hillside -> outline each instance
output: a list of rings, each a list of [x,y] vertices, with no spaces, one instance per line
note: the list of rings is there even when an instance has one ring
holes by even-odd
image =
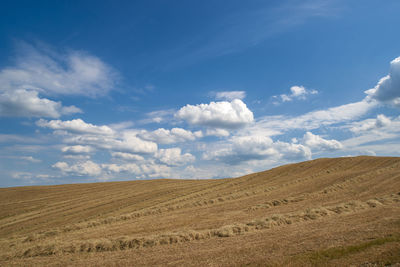
[[[41,266],[47,265],[110,266],[155,265],[216,266],[249,265],[352,265],[358,266],[367,262],[383,264],[400,262],[400,158],[362,156],[331,159],[320,159],[278,167],[270,170],[232,179],[202,180],[156,180],[7,188],[0,188],[0,266],[14,265]]]

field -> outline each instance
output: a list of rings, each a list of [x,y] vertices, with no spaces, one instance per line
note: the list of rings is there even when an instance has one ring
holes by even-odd
[[[232,179],[200,180],[180,180],[164,179],[158,180],[5,188],[0,188],[0,266],[196,266],[382,266],[400,264],[400,158],[363,156],[331,159],[320,159],[283,166],[266,171]]]

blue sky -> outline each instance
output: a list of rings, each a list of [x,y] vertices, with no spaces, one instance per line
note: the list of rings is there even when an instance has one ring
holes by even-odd
[[[233,177],[289,163],[318,158],[363,155],[400,156],[400,66],[399,1],[352,1],[330,0],[302,1],[161,1],[2,1],[0,12],[0,168],[1,172],[0,187],[10,186],[162,178],[191,178],[195,179]]]

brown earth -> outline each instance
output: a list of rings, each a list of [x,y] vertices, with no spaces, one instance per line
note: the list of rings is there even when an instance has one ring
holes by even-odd
[[[266,171],[232,179],[200,180],[157,180],[8,188],[0,188],[0,266],[169,266],[400,266],[400,158],[363,156],[331,159],[321,159],[283,166]]]

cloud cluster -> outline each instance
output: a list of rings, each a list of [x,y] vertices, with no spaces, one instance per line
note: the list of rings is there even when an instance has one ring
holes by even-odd
[[[195,129],[173,128],[160,128],[153,130],[132,128],[135,124],[129,121],[106,125],[96,125],[77,118],[69,120],[53,119],[38,119],[35,125],[44,129],[50,129],[53,133],[52,138],[60,138],[62,145],[54,146],[60,149],[62,159],[51,166],[65,175],[87,176],[104,179],[112,177],[152,178],[185,177],[189,175],[194,177],[231,176],[252,172],[261,165],[265,168],[289,162],[312,159],[312,153],[334,153],[338,156],[342,153],[374,153],[382,150],[376,143],[383,140],[392,143],[390,152],[400,147],[396,144],[400,131],[400,118],[387,117],[381,114],[374,118],[360,120],[381,103],[400,106],[400,57],[391,62],[391,69],[389,75],[381,79],[375,88],[367,91],[367,96],[361,101],[309,112],[298,116],[265,116],[255,120],[252,112],[242,100],[247,94],[243,91],[227,91],[215,93],[216,98],[223,101],[211,102],[207,104],[187,105],[177,110],[167,110],[148,113],[146,119],[138,123],[163,123],[173,125],[172,116],[179,122],[185,121]],[[15,68],[8,68],[0,71],[0,80],[5,88],[0,90],[0,116],[13,116],[58,118],[63,115],[82,112],[74,106],[66,107],[41,95],[54,96],[65,94],[72,94],[93,97],[104,94],[114,86],[114,78],[109,69],[99,60],[90,56],[73,52],[62,55],[51,53],[49,55],[31,51],[24,62],[37,62],[38,67],[46,76],[40,83],[33,75],[40,75],[21,61]],[[292,86],[290,94],[285,94],[275,97],[281,102],[288,102],[304,98],[318,92],[299,86]],[[339,140],[328,138],[326,133],[332,129],[339,130],[348,130],[353,133],[349,139]],[[0,142],[10,140],[22,142],[23,137],[7,135],[0,135]],[[90,160],[96,151],[102,156],[109,156],[109,161]],[[289,142],[285,137],[279,140],[279,135],[300,133]],[[23,156],[14,159],[35,162],[41,161],[30,156]],[[19,177],[34,177],[21,171]],[[325,135],[313,134],[322,128]],[[99,74],[105,75],[107,80],[102,80]],[[74,76],[78,78],[74,81],[68,81]],[[219,138],[206,138],[212,135]],[[21,84],[16,77],[21,77]],[[64,86],[74,88],[67,90]],[[198,126],[206,127],[198,130]],[[101,86],[98,81],[104,82]]]
[[[94,177],[100,178],[106,181],[109,177],[113,178],[115,174],[126,173],[134,176],[131,178],[165,178],[171,177],[171,171],[170,167],[165,165],[159,164],[152,162],[143,163],[139,164],[135,163],[131,163],[115,164],[116,163],[99,164],[89,160],[85,161],[81,161],[70,164],[64,161],[60,161],[52,165],[53,168],[59,170],[66,175]]]
[[[21,89],[16,89],[14,90],[8,90],[4,91],[0,90],[0,116],[5,117],[43,117],[58,118],[62,115],[66,115],[76,113],[83,113],[80,109],[72,105],[66,107],[61,104],[61,102],[57,102],[44,98],[39,97],[38,92],[36,91]]]
[[[175,115],[178,119],[186,120],[189,124],[196,125],[206,126],[214,128],[231,129],[235,129],[240,128],[254,121],[253,113],[249,110],[244,102],[238,99],[236,99],[230,102],[225,101],[217,102],[211,102],[210,104],[188,105],[181,108]]]
[[[311,95],[318,94],[318,91],[314,90],[307,90],[305,87],[301,86],[293,86],[290,88],[291,94],[282,94],[278,96],[274,96],[273,98],[278,99],[282,102],[288,102],[292,101],[296,99],[305,100],[307,96],[307,95]],[[279,104],[279,102],[275,102],[275,104]]]
[[[88,146],[76,145],[72,146],[66,146],[61,149],[62,152],[66,154],[74,154],[72,155],[78,154],[82,154],[89,153],[93,151],[92,147]]]
[[[219,92],[216,92],[216,94],[215,96],[217,100],[222,100],[231,101],[235,99],[241,99],[241,100],[245,98],[246,96],[246,92],[244,91],[223,91]]]
[[[355,133],[359,133],[363,132],[377,129],[385,127],[390,126],[392,122],[391,119],[382,114],[378,114],[380,115],[377,115],[376,119],[368,119],[358,122],[353,123],[353,126],[351,126],[350,131],[354,132]]]
[[[390,70],[388,75],[382,78],[374,88],[365,92],[373,98],[381,102],[390,104],[400,108],[400,57],[398,57],[390,62]]]
[[[182,154],[182,152],[180,148],[171,148],[169,149],[159,149],[155,155],[155,159],[156,157],[160,162],[169,166],[180,166],[185,165],[189,163],[195,162],[195,158],[192,154],[188,153]]]
[[[159,144],[170,144],[188,141],[193,141],[197,138],[199,138],[203,136],[202,132],[201,131],[191,132],[191,131],[180,128],[173,128],[170,130],[162,128],[152,131],[148,131],[144,130],[139,133],[138,136],[145,140],[151,141],[155,142]]]
[[[377,153],[383,155],[399,155],[399,151],[398,139],[400,135],[400,116],[394,118],[388,117],[380,113],[376,118],[371,118],[351,123],[342,127],[344,129],[348,129],[356,135],[342,141],[343,145],[354,154],[359,154],[358,151],[365,151],[371,154]]]
[[[309,148],[300,144],[288,143],[277,141],[279,142],[275,142],[269,137],[256,135],[254,136],[235,136],[230,138],[229,142],[222,144],[218,148],[208,151],[203,154],[203,159],[208,160],[216,160],[233,165],[248,161],[257,160],[263,160],[267,159],[276,160],[282,159],[287,160],[292,160],[311,159],[311,152]]]
[[[165,177],[169,177],[171,167],[180,167],[195,161],[195,156],[189,153],[183,153],[181,149],[177,147],[173,148],[158,149],[158,143],[141,138],[146,135],[146,137],[164,144],[187,140],[193,140],[197,138],[195,133],[179,128],[174,128],[170,130],[162,129],[159,131],[150,132],[131,129],[124,129],[117,131],[106,125],[100,126],[84,122],[83,120],[77,119],[68,121],[54,120],[49,121],[41,119],[36,124],[40,127],[52,129],[59,136],[63,137],[63,142],[69,144],[61,148],[65,158],[72,161],[60,161],[52,165],[55,169],[61,170],[64,174],[73,175],[99,177],[105,178],[113,174],[126,173],[132,174],[139,178]],[[112,160],[116,163],[99,164],[90,160],[87,154],[96,150],[102,150],[111,154]],[[196,134],[201,136],[200,132]]]
[[[21,88],[35,90],[49,94],[56,95],[60,94],[65,95],[83,95],[92,97],[100,95],[104,95],[115,86],[117,75],[114,70],[98,58],[81,51],[69,51],[65,53],[59,53],[43,44],[35,45],[19,42],[17,48],[18,52],[14,66],[3,69],[0,73],[0,81],[4,89],[17,89]]]
[[[312,111],[302,115],[293,117],[280,115],[276,116],[266,116],[259,119],[253,126],[254,130],[263,129],[277,134],[281,134],[288,131],[298,129],[303,129],[308,130],[317,129],[323,126],[327,126],[355,120],[361,117],[377,106],[376,101],[372,101],[367,98],[361,101],[347,104],[322,110]]]
[[[117,74],[107,65],[98,58],[82,52],[72,51],[62,54],[42,45],[31,45],[26,43],[20,42],[17,49],[19,53],[16,58],[15,62],[15,66],[3,68],[0,72],[0,116],[17,117],[42,117],[57,118],[63,115],[77,113],[81,113],[80,109],[74,106],[64,107],[61,102],[54,101],[42,96],[73,95],[82,95],[92,97],[105,94],[114,87],[117,79]]]
[[[306,132],[303,137],[303,141],[305,145],[313,149],[333,151],[338,150],[343,148],[343,145],[338,141],[333,139],[329,140],[327,140],[318,135],[315,135],[310,132]]]
[[[144,157],[140,155],[130,153],[118,152],[112,152],[111,154],[113,158],[116,158],[121,159],[127,161],[144,161]]]
[[[102,172],[102,168],[97,164],[89,160],[84,162],[79,162],[75,164],[69,165],[68,163],[64,162],[59,162],[55,163],[52,167],[61,171],[64,173],[68,173],[81,176],[97,176],[101,174]]]
[[[64,142],[73,145],[89,146],[101,149],[109,150],[115,152],[124,152],[138,154],[147,154],[156,152],[158,148],[157,144],[153,142],[144,140],[138,137],[137,136],[137,131],[125,130],[121,132],[117,132],[113,130],[107,125],[99,126],[87,123],[80,119],[76,119],[68,121],[54,120],[48,121],[41,119],[36,124],[41,127],[53,129],[60,135],[64,136]]]
[[[168,166],[160,164],[156,164],[153,162],[147,162],[149,163],[135,164],[137,163],[115,164],[102,164],[101,167],[103,171],[109,174],[113,175],[121,173],[128,173],[135,176],[131,178],[167,178],[172,177],[171,168]]]
[[[48,121],[41,119],[35,123],[39,126],[49,128],[55,130],[67,131],[73,133],[103,135],[111,135],[115,133],[110,127],[106,126],[98,126],[85,122],[81,119],[75,119],[68,121],[54,120]]]
[[[214,129],[207,129],[204,135],[207,136],[212,136],[223,137],[227,137],[231,134],[230,133],[228,130],[216,128]]]

